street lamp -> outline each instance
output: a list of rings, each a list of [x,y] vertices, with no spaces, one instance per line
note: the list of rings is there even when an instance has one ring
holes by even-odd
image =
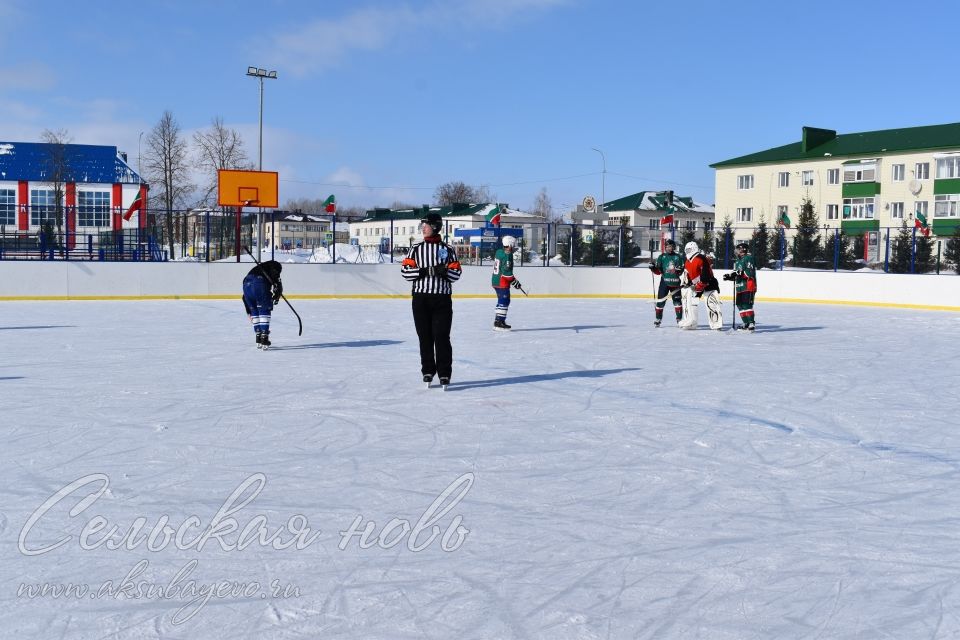
[[[601,150],[596,148],[591,149],[597,152],[601,155],[603,165],[602,176],[602,184],[601,197],[600,210],[601,218],[603,213],[605,201],[605,176],[606,172],[605,163],[605,155]]]
[[[277,79],[277,72],[251,66],[247,70],[246,76],[255,77],[259,79],[259,97],[260,101],[259,118],[259,131],[258,154],[259,158],[258,169],[262,171],[262,141],[263,119],[263,79]]]
[[[258,151],[258,170],[262,171],[262,149],[263,127],[263,79],[277,79],[277,72],[274,70],[268,70],[252,66],[248,66],[246,75],[259,78],[259,128]],[[262,252],[263,228],[263,211],[262,207],[258,213],[257,234],[258,251]]]

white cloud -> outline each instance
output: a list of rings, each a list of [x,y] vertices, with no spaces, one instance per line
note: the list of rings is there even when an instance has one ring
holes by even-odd
[[[269,62],[269,66],[297,75],[305,75],[337,66],[354,51],[373,51],[387,48],[396,40],[431,31],[439,31],[454,25],[468,25],[475,30],[501,26],[525,12],[543,10],[569,3],[570,0],[461,0],[456,2],[432,3],[418,10],[403,6],[388,9],[374,8],[361,9],[335,20],[323,19],[273,35],[261,47],[258,55]]]
[[[5,91],[26,90],[41,91],[50,89],[56,85],[56,73],[48,66],[38,62],[33,62],[11,67],[0,67],[0,86],[3,86]]]

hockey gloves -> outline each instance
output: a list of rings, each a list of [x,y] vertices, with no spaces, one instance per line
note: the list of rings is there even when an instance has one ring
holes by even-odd
[[[445,264],[429,267],[421,267],[418,271],[419,278],[431,276],[441,278],[445,278],[447,273],[447,266]]]
[[[515,279],[514,279],[511,284],[512,287],[516,289],[521,289],[521,284],[519,280]]]
[[[273,287],[273,292],[272,299],[274,306],[278,303],[282,295],[283,288],[281,283],[278,280]]]
[[[696,283],[694,287],[696,292],[698,293],[702,293],[706,288],[706,283],[702,281]]]

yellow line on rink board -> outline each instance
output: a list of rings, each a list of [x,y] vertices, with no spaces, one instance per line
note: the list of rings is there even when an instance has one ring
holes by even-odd
[[[64,296],[0,296],[0,302],[63,301],[151,301],[174,300],[240,300],[241,294],[178,295],[138,295],[118,296],[86,295]],[[756,302],[833,305],[960,312],[960,306],[948,305],[931,305],[907,303],[795,298],[758,297]],[[410,294],[294,294],[285,296],[290,300],[369,300],[410,299]],[[539,299],[644,299],[653,300],[655,296],[648,294],[529,294],[528,298]],[[493,299],[493,294],[453,294],[454,299]],[[525,296],[514,294],[514,299],[520,300]],[[729,297],[722,297],[723,301],[730,301]]]

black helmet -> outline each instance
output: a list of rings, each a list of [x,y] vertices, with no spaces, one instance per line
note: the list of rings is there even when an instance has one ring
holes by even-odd
[[[744,242],[741,242],[735,245],[735,249],[743,250],[745,252],[749,252],[749,247],[748,243]]]
[[[668,247],[670,246],[675,247],[677,246],[675,240],[671,239],[667,239],[665,242],[665,246]]]
[[[428,213],[425,217],[421,219],[421,223],[429,224],[433,230],[433,232],[439,234],[443,226],[442,218],[439,213]]]

